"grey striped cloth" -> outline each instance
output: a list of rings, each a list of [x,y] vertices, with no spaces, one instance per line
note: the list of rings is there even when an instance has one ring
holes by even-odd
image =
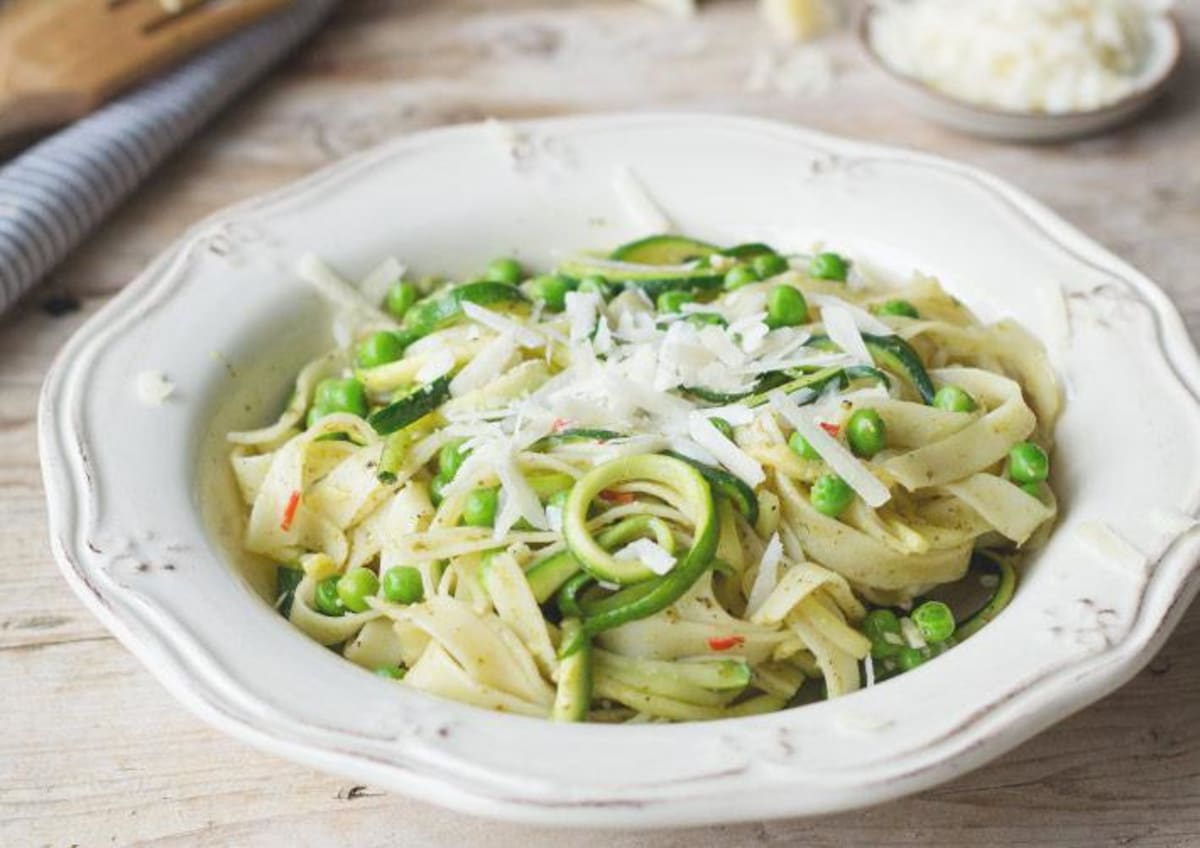
[[[156,81],[108,105],[66,129],[30,148],[0,169],[0,314],[9,308],[102,222],[152,171],[233,98],[310,35],[336,6],[338,0],[297,0],[292,6],[229,38]]]

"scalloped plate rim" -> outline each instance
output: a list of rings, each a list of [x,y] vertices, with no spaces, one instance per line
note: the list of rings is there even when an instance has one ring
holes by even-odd
[[[658,826],[744,820],[745,812],[721,808],[712,797],[693,795],[689,800],[583,799],[576,803],[539,805],[537,799],[490,796],[464,788],[465,774],[416,774],[397,761],[372,763],[357,754],[334,750],[317,740],[275,732],[229,710],[196,670],[170,665],[165,637],[124,608],[119,589],[88,568],[87,555],[69,536],[78,512],[65,479],[87,473],[85,460],[70,468],[72,441],[82,448],[77,426],[56,416],[57,402],[82,372],[78,353],[102,344],[103,329],[110,320],[171,294],[171,270],[216,226],[298,199],[325,183],[339,181],[377,160],[464,130],[453,126],[406,137],[332,165],[283,188],[221,210],[194,227],[82,327],[59,354],[46,379],[39,406],[39,443],[49,505],[51,538],[55,558],[76,593],[173,694],[205,720],[253,744],[323,768],[372,777],[377,783],[459,809],[522,821],[614,826]],[[865,796],[858,802],[826,805],[810,814],[877,803],[931,786],[992,758],[1121,685],[1147,661],[1169,633],[1200,586],[1195,569],[1200,542],[1193,533],[1166,550],[1144,589],[1143,602],[1127,636],[1114,648],[1047,675],[1050,680],[1073,674],[1079,687],[1071,697],[1043,693],[1051,684],[1039,679],[947,739],[931,766],[907,768],[905,758],[897,759],[890,771],[859,782]],[[683,114],[562,118],[521,124],[537,128],[702,122],[748,131],[787,135],[839,156],[915,161],[967,175],[1023,214],[1074,257],[1134,285],[1152,308],[1163,355],[1194,402],[1200,389],[1200,365],[1179,315],[1160,289],[1040,204],[983,172],[939,158],[830,136],[762,120]],[[1024,722],[1002,716],[1030,700],[1042,703]],[[1152,620],[1144,614],[1150,596],[1166,608]],[[777,804],[771,810],[752,812],[754,818],[794,814]],[[1000,726],[980,730],[989,718]],[[412,766],[430,771],[428,762]]]

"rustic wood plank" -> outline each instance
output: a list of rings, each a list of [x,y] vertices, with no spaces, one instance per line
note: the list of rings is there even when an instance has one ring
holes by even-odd
[[[1183,312],[1194,338],[1200,331],[1200,117],[1200,70],[1193,61],[1171,95],[1134,128],[1077,144],[1032,149],[974,141],[935,129],[902,112],[845,36],[829,43],[839,75],[829,94],[810,98],[746,92],[745,81],[764,34],[748,2],[712,2],[696,22],[676,21],[620,0],[364,0],[347,6],[313,44],[188,147],[43,287],[0,322],[0,681],[9,724],[0,742],[0,845],[331,845],[440,844],[657,846],[756,845],[1190,846],[1200,842],[1200,640],[1200,613],[1193,610],[1153,664],[1122,690],[982,769],[937,790],[871,810],[812,820],[646,834],[573,833],[483,822],[375,791],[264,755],[209,729],[183,711],[69,593],[49,555],[34,424],[37,393],[51,359],[71,333],[161,249],[201,217],[233,201],[275,187],[345,155],[414,129],[493,116],[512,118],[628,108],[705,109],[771,116],[842,134],[938,151],[989,169],[1030,191],[1166,286]],[[1200,36],[1200,7],[1181,8],[1193,54]]]

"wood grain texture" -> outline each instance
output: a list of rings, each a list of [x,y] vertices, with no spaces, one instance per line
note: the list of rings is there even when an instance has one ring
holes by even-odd
[[[838,77],[827,95],[811,98],[746,93],[745,82],[764,36],[749,2],[713,2],[697,22],[679,22],[620,0],[417,0],[349,3],[318,39],[179,156],[43,287],[0,323],[0,697],[7,723],[0,741],[0,845],[352,845],[631,846],[1110,846],[1199,846],[1200,829],[1200,610],[1194,608],[1156,660],[1123,689],[975,773],[912,799],[833,817],[689,831],[603,834],[528,829],[455,815],[285,762],[216,733],[185,713],[71,595],[49,556],[33,416],[40,382],[65,338],[172,240],[204,214],[400,133],[493,115],[506,118],[621,109],[715,110],[770,116],[845,135],[937,151],[989,169],[1029,191],[1159,281],[1183,311],[1194,339],[1200,332],[1200,75],[1194,57],[1170,95],[1134,127],[1091,141],[1034,149],[981,142],[945,133],[902,112],[847,38],[830,42]],[[1200,6],[1187,2],[1182,11],[1193,57],[1200,38]]]
[[[83,116],[116,93],[171,66],[183,58],[281,8],[287,0],[241,0],[212,5],[203,0],[185,0],[177,10],[166,10],[160,0],[124,0],[118,3],[101,0],[10,0],[0,4],[0,136],[55,126]]]

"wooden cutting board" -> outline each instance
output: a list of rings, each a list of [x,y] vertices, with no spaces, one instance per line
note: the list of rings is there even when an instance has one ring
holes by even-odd
[[[10,0],[0,3],[0,137],[51,127],[83,116],[121,90],[161,70],[214,41],[282,7],[294,0]]]

